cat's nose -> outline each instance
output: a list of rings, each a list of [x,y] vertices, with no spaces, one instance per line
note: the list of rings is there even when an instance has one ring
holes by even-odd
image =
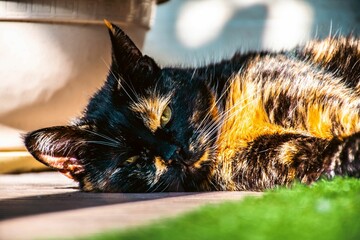
[[[180,152],[180,148],[178,146],[170,144],[166,144],[166,145],[161,146],[161,148],[159,152],[160,155],[164,161],[174,160],[174,157]]]
[[[189,159],[189,153],[183,150],[185,149],[182,148],[177,146],[171,145],[173,147],[170,147],[162,157],[163,157],[163,160],[168,161],[172,160],[173,161],[178,162],[182,162],[180,163],[186,164],[187,159]]]
[[[165,161],[170,161],[170,160],[178,162],[179,161],[183,163],[190,157],[190,153],[183,148],[176,144],[166,143],[167,142],[162,142],[157,144],[157,151],[160,157]]]

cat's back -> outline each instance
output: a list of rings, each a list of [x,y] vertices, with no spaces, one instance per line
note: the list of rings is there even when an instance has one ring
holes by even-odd
[[[322,40],[315,40],[310,42],[301,49],[298,50],[298,56],[308,62],[318,66],[332,73],[337,77],[343,78],[347,86],[356,89],[358,94],[360,91],[360,84],[359,80],[360,76],[360,39],[353,36],[346,37],[332,37]]]
[[[232,71],[233,76],[238,75],[242,75],[243,81],[251,81],[255,82],[262,81],[271,81],[276,82],[281,85],[285,84],[288,85],[287,81],[294,81],[294,79],[300,79],[303,84],[315,82],[320,79],[320,81],[327,81],[338,82],[347,88],[354,90],[357,95],[360,95],[360,39],[353,36],[344,37],[340,36],[338,37],[331,37],[321,40],[314,40],[310,41],[305,45],[299,46],[291,50],[275,52],[267,51],[243,53],[238,53],[233,56],[229,63],[225,62],[221,64],[224,68],[228,65],[233,66]],[[313,78],[314,81],[305,81]]]

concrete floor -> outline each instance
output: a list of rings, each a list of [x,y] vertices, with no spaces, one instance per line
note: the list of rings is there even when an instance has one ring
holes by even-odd
[[[194,209],[202,205],[242,199],[246,196],[259,196],[261,193],[247,192],[218,192],[196,193],[161,193],[139,194],[127,194],[119,193],[113,194],[85,193],[79,192],[75,183],[58,173],[52,172],[32,173],[16,175],[0,175],[0,239],[29,239],[70,237],[87,235],[110,229],[122,229],[151,223],[155,220],[171,217]]]

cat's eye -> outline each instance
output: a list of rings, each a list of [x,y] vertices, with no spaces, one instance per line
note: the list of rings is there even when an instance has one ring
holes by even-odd
[[[139,156],[133,156],[129,158],[122,164],[126,166],[134,163],[139,159]]]
[[[172,112],[170,107],[168,105],[164,110],[160,119],[160,124],[162,128],[165,127],[166,124],[171,120]]]

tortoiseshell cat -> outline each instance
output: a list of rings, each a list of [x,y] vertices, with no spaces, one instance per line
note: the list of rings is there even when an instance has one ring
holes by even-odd
[[[329,38],[322,41],[312,41],[307,45],[290,51],[237,53],[230,59],[198,68],[161,68],[148,56],[144,56],[123,31],[116,26],[106,21],[112,42],[112,64],[106,83],[91,99],[82,117],[73,125],[44,128],[25,135],[25,144],[30,153],[39,161],[78,181],[83,191],[118,192],[244,190],[258,191],[280,185],[288,186],[296,180],[309,184],[323,176],[331,178],[336,175],[360,177],[360,41],[352,37]]]

